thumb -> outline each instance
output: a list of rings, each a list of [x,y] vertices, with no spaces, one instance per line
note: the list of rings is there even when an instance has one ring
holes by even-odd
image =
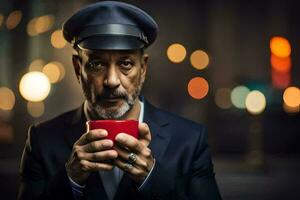
[[[147,147],[150,142],[151,140],[151,134],[149,126],[145,123],[139,123],[138,130],[139,128],[139,140],[142,141]]]

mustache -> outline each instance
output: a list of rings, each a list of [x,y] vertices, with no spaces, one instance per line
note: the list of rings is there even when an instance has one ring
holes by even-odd
[[[123,91],[115,89],[104,89],[102,93],[96,96],[96,101],[100,101],[106,98],[122,98],[126,100],[128,99],[128,96],[126,91]]]

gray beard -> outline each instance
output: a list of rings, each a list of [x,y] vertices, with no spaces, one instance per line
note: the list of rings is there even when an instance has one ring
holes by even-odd
[[[94,112],[95,111],[97,116],[103,119],[120,119],[133,107],[134,103],[125,102],[124,100],[124,103],[119,107],[121,108],[115,109],[104,108],[100,105],[96,105],[94,108]]]
[[[87,85],[89,85],[82,80],[82,87],[89,106],[92,113],[90,113],[92,118],[97,119],[122,119],[126,113],[128,113],[133,107],[135,102],[139,95],[140,95],[143,84],[141,81],[134,94],[130,96],[127,93],[127,98],[123,100],[122,105],[118,108],[110,108],[104,107],[100,104],[93,104],[92,101],[92,96],[91,92],[92,88],[91,87],[89,91],[87,86]]]

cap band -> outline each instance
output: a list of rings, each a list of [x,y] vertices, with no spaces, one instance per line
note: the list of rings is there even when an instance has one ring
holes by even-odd
[[[142,31],[135,26],[130,25],[118,24],[105,24],[101,25],[87,26],[85,29],[81,30],[80,35],[79,37],[74,37],[72,41],[72,45],[76,45],[88,37],[106,35],[112,35],[131,36],[136,37],[138,38],[148,45],[148,41],[147,38]]]

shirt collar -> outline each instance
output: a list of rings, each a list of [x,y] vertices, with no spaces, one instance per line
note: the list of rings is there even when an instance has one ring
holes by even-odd
[[[143,100],[139,100],[140,106],[140,111],[138,119],[139,123],[142,123],[144,118],[144,104]],[[87,107],[89,105],[87,105],[88,103],[86,99],[83,106],[84,114],[87,120],[91,120],[91,116],[90,118]]]

